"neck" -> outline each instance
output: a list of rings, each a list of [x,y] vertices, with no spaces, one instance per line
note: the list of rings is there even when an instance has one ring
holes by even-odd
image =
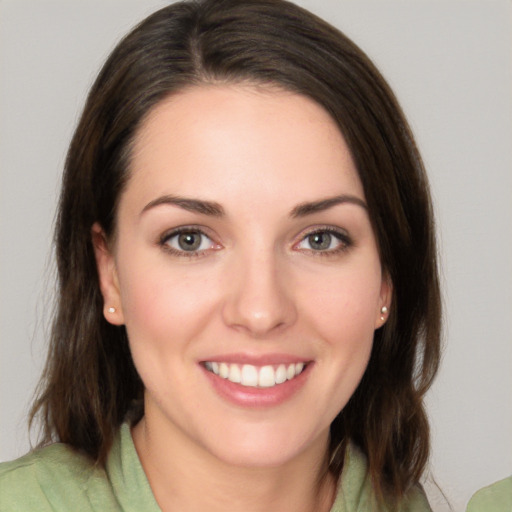
[[[312,447],[292,460],[276,467],[244,467],[227,464],[194,445],[184,436],[180,438],[159,435],[158,430],[148,425],[144,417],[133,429],[132,434],[137,451],[156,500],[163,512],[178,510],[187,511],[206,510],[210,512],[243,510],[247,512],[328,512],[334,500],[336,487],[335,477],[328,471],[327,462],[328,438],[320,440],[317,446]]]

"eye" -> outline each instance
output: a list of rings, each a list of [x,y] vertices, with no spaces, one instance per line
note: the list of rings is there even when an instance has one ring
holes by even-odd
[[[182,256],[188,256],[197,255],[207,250],[217,248],[217,245],[204,233],[200,229],[187,228],[175,230],[162,236],[160,243],[167,250],[175,254]]]
[[[322,228],[309,233],[295,246],[297,249],[314,252],[331,254],[346,250],[351,245],[351,241],[348,235],[345,233],[332,228]]]

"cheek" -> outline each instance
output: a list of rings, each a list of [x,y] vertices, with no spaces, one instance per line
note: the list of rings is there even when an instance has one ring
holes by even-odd
[[[133,260],[125,265],[126,272],[120,272],[121,299],[127,332],[132,345],[143,343],[166,347],[171,340],[174,345],[185,342],[202,330],[215,310],[218,297],[215,291],[216,287],[209,276],[196,275],[191,280],[179,269],[170,272],[168,265],[162,264],[143,265]]]
[[[214,312],[217,298],[212,292],[209,281],[204,279],[189,280],[180,273],[171,273],[155,265],[144,268],[133,263],[129,268],[139,269],[137,273],[129,272],[120,276],[122,304],[126,328],[133,360],[146,389],[160,402],[167,395],[171,396],[176,389],[190,389],[191,376],[183,370],[190,367],[190,346],[205,332]]]
[[[348,293],[338,292],[333,291],[328,305],[323,308],[322,321],[318,328],[322,331],[337,364],[341,375],[349,380],[359,380],[366,367],[372,349],[375,326],[375,294],[357,294],[355,290],[348,289]]]
[[[372,338],[375,327],[376,315],[380,304],[381,282],[380,264],[376,263],[358,268],[350,268],[334,271],[324,277],[322,281],[305,279],[300,285],[304,293],[302,304],[307,311],[309,317],[314,319],[318,327],[329,333],[329,338],[341,338],[356,341],[361,335],[365,339]]]
[[[322,359],[323,371],[329,376],[338,396],[337,405],[339,411],[345,404],[357,386],[367,366],[372,351],[376,317],[380,301],[381,283],[380,265],[377,261],[374,265],[367,265],[334,272],[326,279],[324,287],[314,286],[311,282],[308,286],[309,293],[303,299],[304,315],[309,319],[309,323],[322,340],[321,349],[326,351]]]

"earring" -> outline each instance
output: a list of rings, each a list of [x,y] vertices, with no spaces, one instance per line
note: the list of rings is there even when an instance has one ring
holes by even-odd
[[[381,309],[381,320],[383,321],[385,320],[385,316],[383,315],[386,315],[388,311],[388,308],[385,306],[384,305]]]
[[[108,310],[109,313],[114,313],[116,312],[116,308],[114,307],[109,307]]]

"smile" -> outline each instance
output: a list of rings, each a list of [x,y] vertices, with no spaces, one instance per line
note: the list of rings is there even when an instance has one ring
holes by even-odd
[[[248,364],[241,365],[233,363],[206,361],[203,366],[210,372],[233,383],[248,387],[270,388],[291,380],[292,380],[302,373],[306,365],[302,362],[287,364],[256,366]]]

